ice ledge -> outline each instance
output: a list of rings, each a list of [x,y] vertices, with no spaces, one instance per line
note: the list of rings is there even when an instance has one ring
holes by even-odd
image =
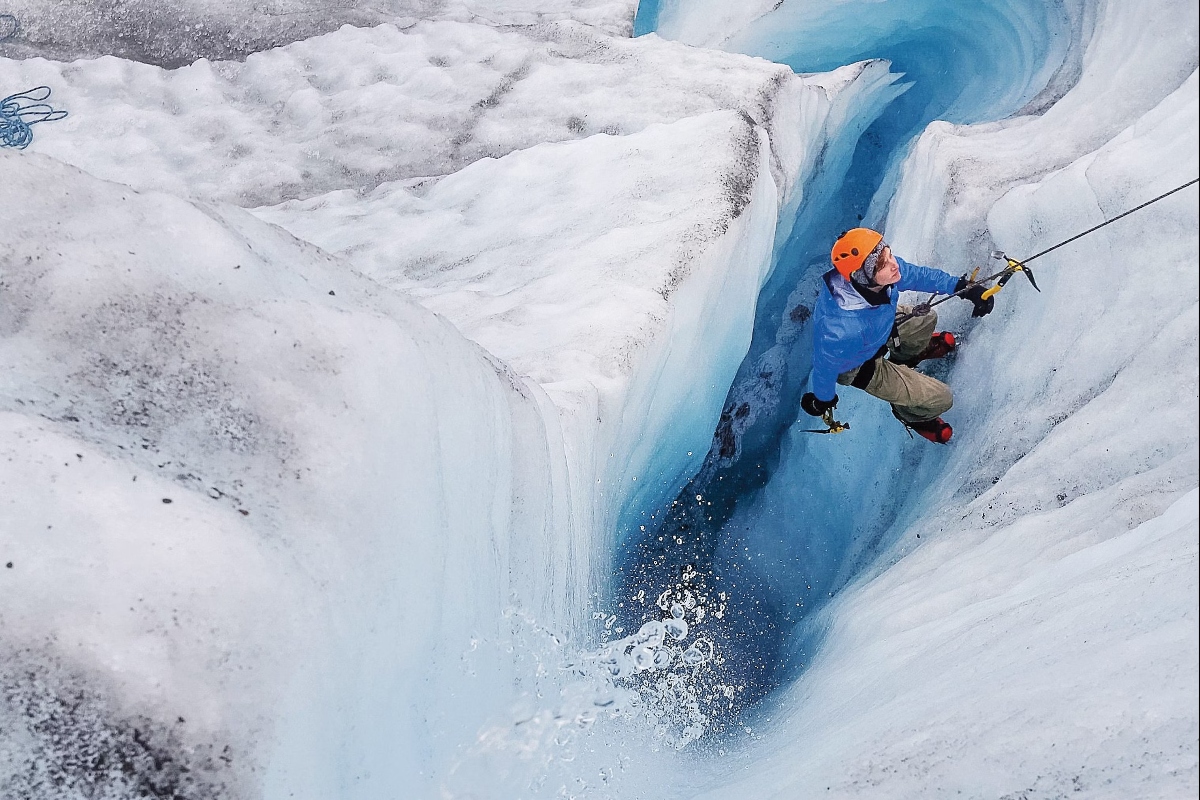
[[[414,785],[447,755],[429,740],[439,721],[460,732],[506,701],[513,665],[498,658],[467,684],[460,660],[473,638],[496,642],[505,634],[501,609],[516,603],[568,630],[579,625],[588,586],[587,544],[571,498],[564,441],[548,399],[435,315],[302,242],[231,207],[208,206],[106,183],[38,154],[0,154],[0,203],[8,210],[0,336],[0,564],[0,688],[0,780],[18,796],[40,797],[43,785],[88,795],[133,796],[144,781],[167,790],[237,798],[262,796],[264,778],[326,798]],[[125,771],[91,770],[91,758],[124,759]]]
[[[235,59],[333,31],[345,25],[367,27],[388,23],[404,29],[429,20],[465,22],[493,27],[529,26],[558,21],[576,21],[614,36],[630,36],[637,0],[350,0],[331,4],[323,0],[224,0],[218,4],[199,0],[136,0],[115,5],[81,0],[14,0],[6,5],[4,12],[18,17],[21,35],[0,44],[0,57],[16,58],[42,57],[65,61],[109,55],[170,68],[183,66],[199,59],[218,60]]]
[[[502,28],[448,21],[424,21],[404,30],[388,23],[367,29],[349,28],[252,56],[243,63],[202,61],[174,71],[110,58],[66,64],[41,60],[0,61],[0,81],[13,86],[51,85],[56,105],[69,109],[72,115],[35,138],[32,148],[111,181],[198,199],[254,207],[346,189],[366,193],[387,182],[449,175],[484,157],[495,158],[542,143],[583,139],[598,133],[621,135],[721,109],[737,111],[770,131],[781,171],[792,172],[798,154],[785,146],[792,136],[802,83],[787,67],[744,56],[704,51],[651,36],[630,41],[570,21],[527,28]],[[775,180],[788,189],[782,173]]]

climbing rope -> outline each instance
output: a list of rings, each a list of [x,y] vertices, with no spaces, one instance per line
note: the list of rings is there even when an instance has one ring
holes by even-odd
[[[55,109],[45,102],[51,94],[51,89],[47,86],[39,86],[32,89],[11,95],[0,101],[0,146],[24,149],[30,144],[33,138],[32,125],[42,122],[59,120],[67,117],[67,111]]]
[[[10,39],[14,38],[20,33],[20,24],[18,18],[10,14],[0,14],[0,43]]]
[[[917,305],[911,312],[897,317],[897,325],[912,318],[925,315],[934,307],[953,297],[958,296],[972,288],[996,280],[996,284],[983,293],[982,297],[986,299],[998,293],[1012,276],[1019,272],[1025,275],[1036,290],[1038,288],[1032,272],[1026,265],[1030,262],[1094,232],[1182,190],[1200,182],[1200,178],[1196,178],[1118,215],[1022,260],[1014,259],[999,251],[992,252],[992,257],[1006,261],[1005,269],[981,279],[977,279],[979,269],[975,270],[967,284],[957,292]]]
[[[896,325],[915,317],[927,315],[933,307],[974,287],[997,281],[994,285],[982,293],[982,298],[987,299],[998,293],[1017,272],[1024,274],[1034,288],[1040,291],[1028,263],[1170,196],[1200,182],[1200,178],[1196,178],[1101,223],[1022,260],[1013,259],[1000,251],[993,251],[992,257],[1006,261],[1005,269],[978,280],[979,268],[974,271],[964,287],[958,291],[935,300],[933,298],[915,307],[911,312],[896,317]],[[838,422],[833,417],[831,408],[821,417],[828,429],[807,429],[802,432],[821,434],[835,434],[849,430],[849,423]],[[912,430],[910,425],[901,420],[912,438]]]

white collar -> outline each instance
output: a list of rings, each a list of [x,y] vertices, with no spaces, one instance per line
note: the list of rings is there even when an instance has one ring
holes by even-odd
[[[835,270],[830,270],[825,276],[825,282],[838,306],[844,310],[849,311],[874,308],[854,287],[852,283]]]

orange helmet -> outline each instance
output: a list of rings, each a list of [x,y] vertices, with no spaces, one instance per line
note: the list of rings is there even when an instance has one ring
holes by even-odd
[[[855,228],[841,234],[836,241],[831,252],[831,258],[833,265],[842,276],[848,279],[852,273],[861,268],[866,258],[883,240],[882,234],[873,230],[865,228]]]

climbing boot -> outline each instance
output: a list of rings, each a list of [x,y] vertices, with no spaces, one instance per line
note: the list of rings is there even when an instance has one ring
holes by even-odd
[[[932,420],[917,422],[906,422],[905,424],[919,435],[928,440],[935,443],[945,444],[949,442],[953,434],[953,430],[951,426],[939,417]]]
[[[956,349],[956,336],[950,332],[935,332],[931,337],[930,342],[922,352],[917,355],[905,360],[896,360],[895,363],[914,368],[924,360],[939,359],[944,357]]]
[[[922,360],[939,359],[944,357],[956,349],[956,338],[954,334],[950,332],[935,332],[931,337],[930,343],[917,359]]]

